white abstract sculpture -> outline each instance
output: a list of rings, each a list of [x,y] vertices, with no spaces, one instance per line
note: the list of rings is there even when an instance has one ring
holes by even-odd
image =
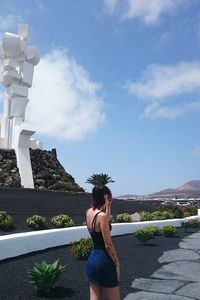
[[[2,45],[0,45],[0,58],[2,62],[0,73],[1,75],[1,83],[5,86],[6,90],[4,100],[4,115],[0,124],[0,148],[9,149],[14,149],[16,153],[17,163],[21,179],[21,185],[27,188],[34,188],[32,171],[29,148],[37,149],[38,148],[42,149],[42,143],[30,138],[35,132],[31,126],[31,125],[25,122],[25,110],[29,101],[28,96],[28,90],[32,85],[34,66],[38,64],[40,59],[39,53],[36,47],[32,46],[27,46],[27,40],[29,39],[28,24],[20,24],[18,27],[18,34],[15,34],[7,32],[3,35],[2,41]]]

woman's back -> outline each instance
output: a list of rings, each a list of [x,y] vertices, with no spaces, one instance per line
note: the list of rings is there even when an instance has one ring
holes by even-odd
[[[100,226],[100,222],[98,216],[101,212],[102,213],[101,211],[93,212],[95,213],[91,212],[88,211],[86,220],[89,232],[90,232],[91,237],[93,241],[94,249],[105,249],[105,244],[101,230]]]
[[[100,218],[98,218],[96,217],[100,214],[102,214],[100,215],[105,214],[99,210],[95,209],[94,211],[93,208],[91,208],[87,210],[86,219],[87,226],[89,230],[93,230],[97,232],[100,232],[101,231],[100,222]],[[96,218],[96,222],[95,220]],[[95,225],[94,223],[95,221]]]

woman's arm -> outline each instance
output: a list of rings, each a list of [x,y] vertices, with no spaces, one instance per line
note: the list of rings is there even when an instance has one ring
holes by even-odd
[[[106,249],[108,253],[112,259],[116,267],[118,276],[118,281],[119,279],[119,266],[120,266],[116,251],[111,238],[109,225],[108,218],[106,214],[107,213],[103,214],[102,214],[100,218],[100,226],[102,233]]]

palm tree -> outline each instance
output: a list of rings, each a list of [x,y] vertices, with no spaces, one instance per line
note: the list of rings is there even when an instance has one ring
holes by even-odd
[[[114,182],[111,177],[106,174],[100,173],[102,174],[94,174],[87,179],[86,183],[93,184],[91,185],[97,186],[99,187],[104,186],[109,183]]]

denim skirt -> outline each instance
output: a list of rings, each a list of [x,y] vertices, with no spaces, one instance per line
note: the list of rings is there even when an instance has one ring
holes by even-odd
[[[115,265],[113,261],[106,250],[102,249],[93,249],[88,259],[87,264],[87,277],[89,281],[90,282],[106,288],[112,288],[118,286],[119,284],[117,277],[117,274]]]

